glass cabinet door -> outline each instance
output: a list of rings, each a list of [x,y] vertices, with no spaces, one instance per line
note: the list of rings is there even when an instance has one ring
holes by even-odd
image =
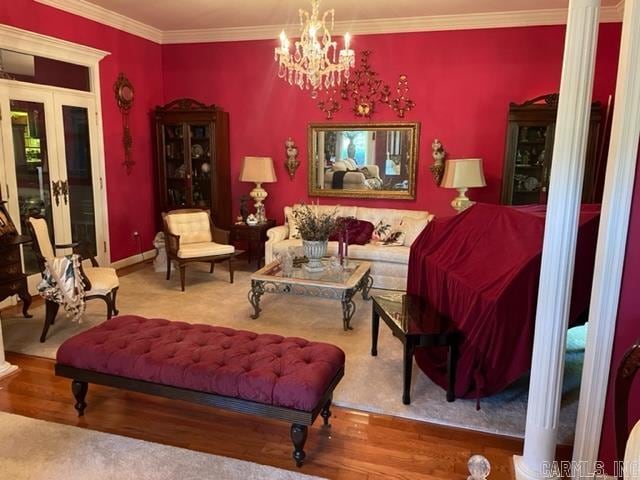
[[[188,205],[189,193],[189,189],[190,165],[185,150],[185,146],[184,137],[185,133],[184,124],[178,123],[167,123],[162,126],[164,139],[164,152],[166,183],[166,197],[169,208],[179,208]]]
[[[189,126],[191,177],[191,205],[196,207],[205,208],[211,208],[212,190],[211,171],[212,167],[211,156],[211,131],[210,124],[198,124],[194,123]]]
[[[553,131],[551,125],[518,125],[517,144],[515,154],[515,159],[511,159],[514,165],[512,204],[546,203],[549,179],[551,153],[550,149]]]

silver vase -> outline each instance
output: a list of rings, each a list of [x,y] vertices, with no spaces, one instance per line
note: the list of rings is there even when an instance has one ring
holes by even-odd
[[[326,255],[328,243],[328,240],[321,240],[315,241],[307,240],[303,240],[303,251],[309,262],[303,266],[304,269],[310,272],[320,272],[324,270],[324,266],[320,260]]]

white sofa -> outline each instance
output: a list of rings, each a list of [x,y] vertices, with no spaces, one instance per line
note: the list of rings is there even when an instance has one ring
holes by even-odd
[[[410,249],[409,245],[395,246],[385,246],[374,243],[369,243],[365,245],[348,245],[349,259],[372,261],[371,275],[374,281],[374,287],[379,288],[397,290],[406,290],[406,284]],[[339,217],[353,217],[371,222],[375,227],[380,221],[392,225],[400,225],[404,217],[416,220],[425,220],[425,226],[434,216],[425,211],[341,206],[337,206]],[[285,225],[275,227],[268,230],[267,235],[268,239],[265,245],[265,258],[267,263],[274,260],[276,254],[285,252],[290,247],[297,247],[302,245],[302,239],[290,238],[288,220],[292,215],[293,207],[285,207]],[[338,247],[336,242],[328,242],[328,255],[337,255]],[[320,212],[329,212],[334,210],[336,206],[319,206]]]

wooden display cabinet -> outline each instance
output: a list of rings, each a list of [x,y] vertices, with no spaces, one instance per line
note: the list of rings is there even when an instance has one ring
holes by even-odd
[[[501,204],[546,204],[548,195],[550,173],[552,161],[561,161],[561,159],[554,159],[553,148],[557,110],[558,94],[551,94],[532,99],[520,104],[510,104],[503,176]],[[605,167],[597,165],[598,154],[601,137],[602,108],[600,102],[593,102],[591,112],[582,197],[582,203],[591,203],[600,201],[595,196],[598,170]]]
[[[218,227],[229,230],[231,223],[231,205],[230,168],[228,126],[228,113],[213,105],[206,105],[192,99],[185,98],[176,100],[155,109],[155,125],[157,142],[156,155],[158,174],[159,207],[161,212],[184,208],[202,208],[210,209],[214,223]]]

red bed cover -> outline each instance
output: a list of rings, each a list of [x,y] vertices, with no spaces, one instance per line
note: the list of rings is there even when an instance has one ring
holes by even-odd
[[[485,204],[477,204],[456,216],[436,219],[429,224],[411,247],[408,276],[408,293],[425,297],[441,312],[452,319],[464,336],[460,350],[455,391],[457,397],[480,397],[496,394],[530,369],[546,206],[511,207]],[[570,324],[574,324],[588,307],[593,271],[600,205],[582,205],[580,214],[578,240],[570,317]],[[420,349],[415,354],[419,367],[437,384],[446,387],[446,351],[438,348]]]

